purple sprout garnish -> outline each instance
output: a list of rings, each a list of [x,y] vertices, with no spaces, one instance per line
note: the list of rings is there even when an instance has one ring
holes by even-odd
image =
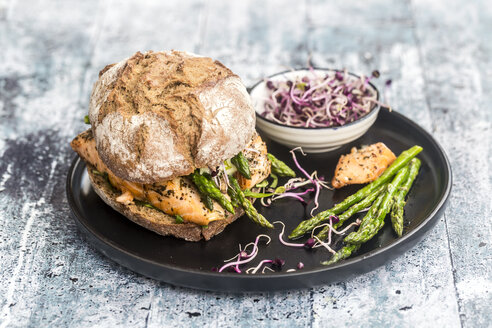
[[[293,243],[287,242],[283,240],[283,236],[285,229],[285,224],[281,221],[276,221],[272,223],[274,224],[278,224],[277,223],[282,225],[282,229],[278,237],[280,242],[284,245],[286,246],[297,247],[304,247],[305,245],[306,244],[298,243]]]
[[[296,166],[306,177],[315,187],[315,194],[314,201],[315,205],[311,211],[311,216],[315,210],[319,207],[319,204],[318,199],[321,188],[318,178],[314,179],[307,173],[305,169],[301,167],[297,160],[295,153],[296,150],[300,150],[301,154],[305,155],[305,153],[303,152],[301,147],[293,148],[290,152],[292,155],[293,160]]]
[[[339,222],[339,217],[335,215],[332,215],[329,217],[330,221],[331,219],[333,223],[335,223]]]
[[[284,125],[313,128],[320,127],[332,127],[341,126],[354,121],[370,112],[376,105],[381,103],[377,99],[377,91],[367,84],[371,77],[359,77],[353,76],[344,71],[334,71],[323,75],[311,68],[307,74],[294,79],[278,80],[269,80],[265,81],[268,97],[264,104],[264,111],[261,115],[267,119]],[[360,93],[360,98],[350,99],[354,104],[347,104],[348,97]]]
[[[219,268],[218,272],[222,272],[226,269],[231,270],[232,267],[233,272],[241,273],[241,271],[238,266],[247,263],[251,261],[257,256],[258,252],[258,243],[261,237],[263,237],[267,238],[267,245],[271,240],[272,239],[268,236],[263,234],[261,234],[256,237],[255,241],[247,245],[252,245],[253,247],[252,251],[248,254],[247,252],[246,256],[241,256],[242,251],[232,259],[237,258],[237,260],[228,263]]]
[[[317,241],[313,238],[309,238],[304,244],[304,247],[307,249],[312,249],[316,242]]]
[[[387,79],[385,83],[386,87],[390,87],[392,84],[392,80],[391,79]]]
[[[216,169],[212,171],[211,171],[210,175],[212,176],[210,177],[216,177],[218,174],[220,167],[216,167]]]
[[[275,258],[277,259],[273,260],[272,265],[273,266],[279,269],[281,269],[285,264],[285,260],[284,260],[280,258]]]
[[[300,261],[297,265],[297,269],[301,270],[302,269],[304,268],[304,264],[301,262]]]
[[[248,274],[256,274],[263,265],[268,263],[272,263],[273,261],[269,259],[265,259],[261,261],[260,262],[256,267],[254,267],[248,268],[245,272]],[[265,269],[266,268],[268,267],[264,267],[262,271],[263,274]]]

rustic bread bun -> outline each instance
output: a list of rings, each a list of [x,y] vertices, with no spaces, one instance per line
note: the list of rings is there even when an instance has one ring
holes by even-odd
[[[208,58],[176,51],[158,52],[137,53],[131,57],[120,62],[106,67],[100,73],[99,80],[95,83],[90,100],[89,115],[99,154],[104,163],[118,176],[129,181],[143,183],[151,183],[189,174],[196,168],[210,167],[214,168],[243,149],[253,136],[255,124],[255,113],[249,96],[240,79],[221,63]]]
[[[140,205],[132,204],[127,205],[117,202],[116,199],[121,193],[114,190],[105,178],[99,175],[93,173],[94,167],[87,163],[89,177],[93,188],[105,203],[109,205],[115,210],[134,222],[145,228],[164,236],[171,235],[189,241],[198,241],[202,239],[208,240],[223,231],[227,225],[231,223],[244,214],[242,209],[236,207],[234,215],[230,214],[227,218],[220,220],[210,222],[207,227],[203,227],[194,223],[175,223],[175,218],[158,210]]]

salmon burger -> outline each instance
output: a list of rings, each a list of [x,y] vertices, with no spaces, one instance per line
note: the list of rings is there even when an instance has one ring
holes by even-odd
[[[265,144],[255,130],[255,112],[248,94],[239,77],[218,61],[184,52],[169,51],[138,53],[118,63],[106,66],[100,73],[91,95],[88,118],[91,128],[77,136],[71,143],[73,150],[85,161],[92,187],[105,203],[134,222],[161,235],[170,235],[191,241],[208,240],[246,212],[247,216],[261,215],[247,212],[249,200],[244,197],[243,190],[251,189],[270,175],[270,165]]]

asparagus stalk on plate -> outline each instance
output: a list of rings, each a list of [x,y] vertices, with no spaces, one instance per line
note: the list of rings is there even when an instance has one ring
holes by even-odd
[[[351,256],[352,253],[356,251],[360,248],[360,244],[350,244],[345,246],[335,253],[330,260],[321,262],[322,265],[330,265],[347,258]]]
[[[352,253],[356,251],[360,248],[360,244],[347,244],[334,255],[329,261],[325,261],[320,264],[325,265],[330,265],[344,259],[348,258]],[[359,226],[359,230],[364,228],[363,227],[374,218],[377,213],[381,203],[384,197],[385,193],[381,193],[372,204],[371,207],[361,221],[361,225]]]
[[[409,174],[407,179],[399,189],[395,196],[394,203],[391,210],[391,216],[392,226],[397,235],[400,237],[402,236],[403,228],[403,216],[405,203],[405,197],[409,191],[419,171],[421,165],[421,161],[417,158],[414,158],[409,165]]]
[[[384,219],[390,210],[393,203],[393,198],[398,190],[398,189],[407,178],[409,173],[409,168],[408,166],[401,169],[397,174],[393,180],[388,186],[380,205],[376,216],[367,222],[368,223],[355,232],[350,233],[344,240],[347,244],[361,244],[366,242],[376,235],[379,230],[384,226]]]
[[[362,220],[361,224],[357,233],[352,233],[348,235],[345,239],[346,245],[335,254],[331,259],[327,261],[321,262],[322,265],[330,265],[335,263],[343,259],[348,258],[351,254],[359,249],[362,243],[351,243],[351,239],[347,239],[351,236],[356,236],[358,232],[362,233],[367,231],[369,225],[374,223],[377,218],[377,215],[381,214],[380,210],[383,200],[387,198],[387,192],[384,193],[380,193],[376,199],[371,206],[371,207]],[[390,185],[394,183],[398,176],[401,174],[405,175],[405,171],[402,173],[400,173],[402,170],[406,170],[408,174],[408,167],[403,168],[405,169],[400,170],[395,178],[391,184],[387,187],[388,189],[392,188]],[[376,234],[374,233],[370,238],[364,241],[364,242],[368,240]],[[384,216],[382,221],[384,225]],[[382,227],[382,224],[376,232]],[[392,200],[390,198],[390,203]]]
[[[295,239],[300,237],[309,232],[324,221],[328,220],[330,216],[340,213],[366,197],[388,181],[401,169],[407,165],[411,159],[413,159],[416,155],[422,151],[422,147],[416,145],[400,154],[396,159],[384,172],[379,178],[364,187],[354,194],[350,196],[330,209],[319,213],[315,216],[307,220],[303,221],[293,230],[289,236],[290,239]]]
[[[385,183],[361,201],[351,207],[346,211],[342,214],[338,216],[338,222],[333,225],[333,228],[337,229],[339,227],[348,219],[356,213],[370,206],[379,194],[384,191],[387,185]],[[328,235],[330,227],[326,226],[319,232],[317,236],[320,240],[324,240]]]

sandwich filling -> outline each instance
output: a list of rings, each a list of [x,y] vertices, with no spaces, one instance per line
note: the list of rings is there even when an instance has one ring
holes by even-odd
[[[94,173],[107,175],[108,181],[112,187],[120,191],[121,195],[115,200],[124,204],[130,204],[136,201],[144,202],[169,215],[180,215],[184,221],[191,222],[204,226],[215,220],[225,219],[228,214],[217,202],[213,201],[213,210],[208,209],[202,201],[199,192],[188,176],[177,177],[170,180],[148,184],[136,183],[119,178],[102,162],[96,147],[96,143],[90,128],[76,137],[71,143],[72,147],[88,165],[88,170],[93,170]],[[241,189],[250,189],[270,175],[270,164],[267,158],[267,151],[266,146],[261,137],[255,134],[250,142],[242,152],[248,161],[251,173],[251,179],[247,179],[238,173],[235,174]],[[223,195],[228,198],[227,194]]]

